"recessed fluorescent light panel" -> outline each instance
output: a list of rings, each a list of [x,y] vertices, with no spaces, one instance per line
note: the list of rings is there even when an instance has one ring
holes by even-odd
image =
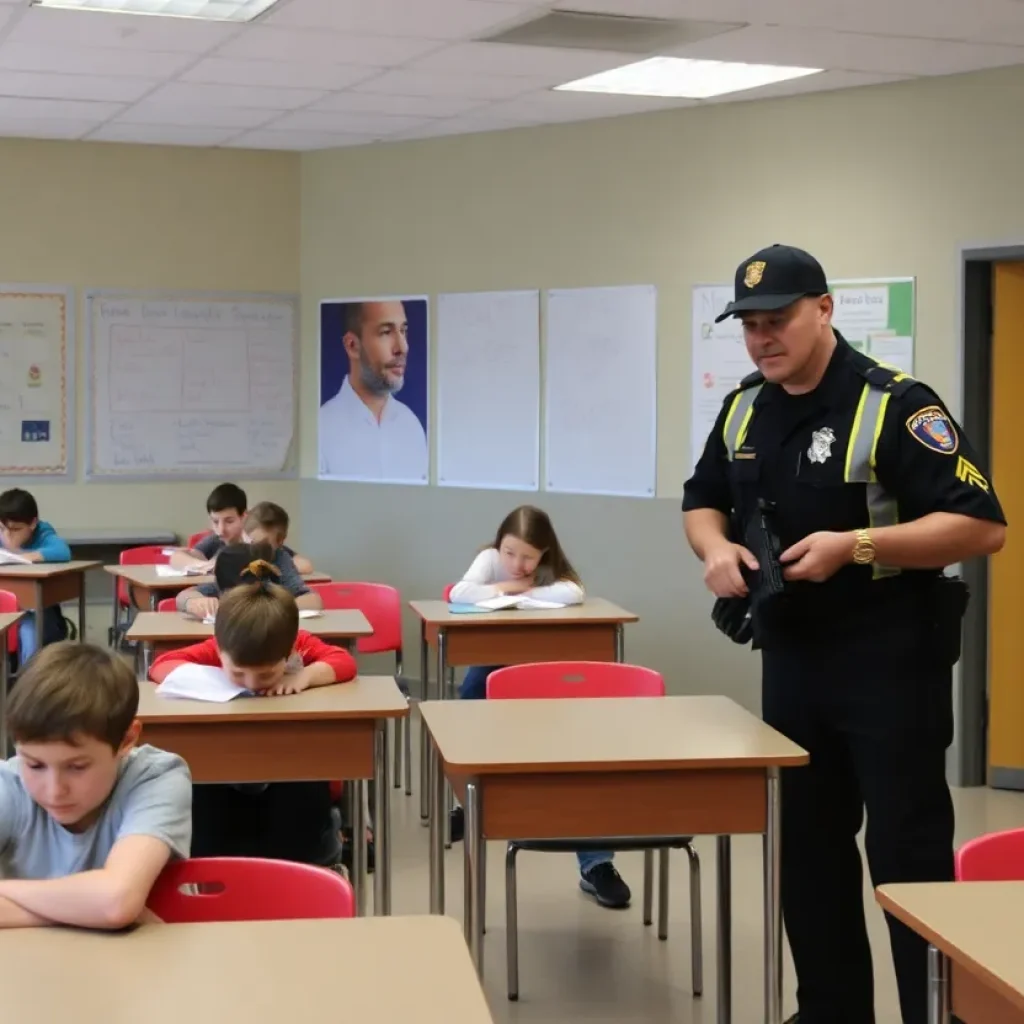
[[[603,72],[556,87],[557,90],[674,98],[705,99],[820,73],[822,69],[750,64],[666,57],[654,57]]]
[[[125,14],[135,14],[242,23],[251,21],[274,5],[278,0],[32,0],[32,6],[51,8]]]

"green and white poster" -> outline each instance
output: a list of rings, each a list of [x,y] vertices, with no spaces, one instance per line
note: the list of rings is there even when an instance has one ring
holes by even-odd
[[[915,318],[915,282],[913,278],[832,280],[830,286],[834,299],[833,325],[852,346],[878,361],[898,368],[909,374],[913,373]]]

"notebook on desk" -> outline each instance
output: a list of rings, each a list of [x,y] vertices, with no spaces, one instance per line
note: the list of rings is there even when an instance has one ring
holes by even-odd
[[[178,568],[163,564],[157,564],[155,568],[157,576],[171,578],[175,577],[198,576],[202,576],[209,575],[209,570],[199,566],[190,566],[186,568]]]
[[[450,612],[457,614],[485,613],[501,610],[549,610],[563,608],[567,606],[557,602],[546,601],[524,595],[501,595],[475,604],[455,603],[450,603],[448,607]]]
[[[0,548],[0,565],[14,564],[15,565],[25,565],[32,564],[31,560],[21,555]]]
[[[174,668],[156,689],[157,695],[167,698],[187,699],[219,703],[225,703],[251,691],[232,683],[221,668],[187,663]]]

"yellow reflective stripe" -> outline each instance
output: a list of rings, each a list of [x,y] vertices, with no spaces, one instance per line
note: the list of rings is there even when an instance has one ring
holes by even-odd
[[[869,462],[870,468],[870,478],[872,482],[876,482],[877,478],[875,472],[877,447],[882,430],[888,403],[891,397],[890,392],[885,392],[882,397],[874,428],[870,452]]]
[[[722,437],[727,450],[729,449],[729,432],[731,423],[734,415],[743,396],[743,392],[739,392],[734,398],[731,404],[724,423],[722,433]],[[729,450],[729,458],[731,459],[733,453]]]
[[[844,481],[849,482],[856,478],[851,475],[851,471],[856,450],[858,446],[857,443],[862,427],[864,408],[867,396],[870,391],[870,385],[866,384],[862,390],[856,409],[846,455],[844,474]]]
[[[728,460],[732,460],[737,450],[742,444],[747,432],[752,415],[754,402],[760,391],[760,385],[740,391],[735,397],[727,414],[723,429],[723,440]]]
[[[739,448],[744,442],[753,411],[753,403],[752,401],[741,422],[737,436],[737,443],[736,447]]]

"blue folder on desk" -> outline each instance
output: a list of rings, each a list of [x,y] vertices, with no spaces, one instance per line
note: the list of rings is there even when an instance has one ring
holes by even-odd
[[[492,613],[492,609],[485,608],[474,604],[464,603],[448,603],[448,610],[454,614],[485,614]]]

